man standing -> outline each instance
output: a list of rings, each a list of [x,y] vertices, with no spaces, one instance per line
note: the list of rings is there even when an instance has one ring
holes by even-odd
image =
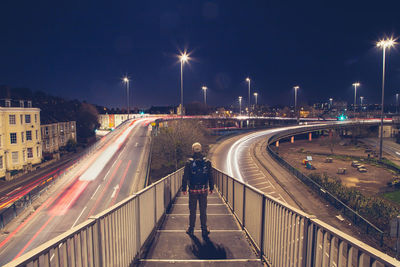
[[[186,233],[193,236],[196,217],[197,202],[199,202],[200,216],[202,235],[203,237],[207,237],[210,232],[207,226],[207,217],[206,213],[207,203],[207,197],[208,193],[213,194],[214,184],[211,171],[211,162],[204,157],[202,153],[202,148],[201,144],[196,142],[192,146],[193,155],[186,163],[182,180],[182,191],[185,196],[187,193],[187,187],[189,187],[189,208],[190,212],[189,221],[189,226]]]

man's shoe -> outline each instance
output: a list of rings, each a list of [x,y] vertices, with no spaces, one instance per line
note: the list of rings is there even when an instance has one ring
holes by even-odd
[[[210,231],[208,227],[204,229],[202,229],[202,236],[204,237],[208,237],[208,236],[210,233]]]
[[[191,236],[194,235],[194,229],[191,227],[189,227],[186,231],[187,234]]]

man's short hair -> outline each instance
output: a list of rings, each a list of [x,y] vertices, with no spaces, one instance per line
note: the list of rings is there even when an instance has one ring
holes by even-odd
[[[198,153],[202,152],[202,147],[200,143],[197,142],[192,145],[192,150],[194,153]]]

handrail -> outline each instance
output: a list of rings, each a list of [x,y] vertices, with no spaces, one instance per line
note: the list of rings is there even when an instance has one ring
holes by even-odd
[[[325,223],[301,211],[270,196],[251,186],[231,177],[219,170],[213,169],[214,179],[219,192],[254,245],[262,258],[271,266],[344,266],[347,262],[347,266],[400,266],[400,262],[385,254]]]
[[[140,257],[141,251],[153,234],[165,215],[166,210],[168,209],[181,187],[183,167],[175,172],[169,175],[138,192],[134,195],[130,196],[104,211],[92,217],[71,229],[21,256],[13,261],[5,265],[6,267],[17,266],[24,266],[32,264],[36,266],[76,266],[86,266],[90,263],[94,266],[129,266]],[[52,265],[49,263],[53,260]]]
[[[351,219],[354,223],[359,225],[359,227],[362,222],[365,226],[365,231],[367,234],[371,234],[370,230],[372,229],[379,237],[378,240],[381,246],[383,246],[384,231],[383,231],[362,216],[356,211],[347,205],[342,201],[306,175],[299,171],[273,151],[270,146],[273,142],[289,136],[310,132],[328,128],[325,126],[319,126],[302,129],[292,129],[287,131],[283,131],[275,134],[269,138],[267,145],[267,150],[269,154],[291,173],[307,185],[311,185],[311,188],[315,190],[319,194],[324,193],[323,196],[326,200],[333,204],[333,206],[339,210],[343,208],[343,214],[347,217]],[[355,126],[360,125],[356,123],[349,123],[344,126]],[[345,212],[349,210],[350,216]]]

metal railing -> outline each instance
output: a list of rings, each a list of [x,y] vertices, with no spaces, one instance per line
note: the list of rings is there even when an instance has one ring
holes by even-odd
[[[385,254],[323,222],[268,195],[253,187],[227,175],[218,170],[214,169],[214,179],[220,193],[260,254],[271,266],[396,266],[400,266],[400,262]]]
[[[313,180],[298,170],[282,158],[275,152],[271,149],[270,145],[274,142],[283,138],[294,135],[299,134],[294,128],[292,130],[279,133],[276,134],[271,137],[268,142],[267,149],[268,153],[280,164],[284,167],[291,173],[312,189],[318,194],[330,203],[337,209],[342,212],[342,214],[352,221],[356,225],[367,234],[368,234],[378,240],[381,246],[383,246],[385,232],[380,229],[370,222],[356,211],[350,207],[346,205],[346,204]],[[303,131],[300,133],[304,133],[304,129]]]
[[[154,232],[171,203],[180,189],[183,172],[183,168],[120,202],[112,207],[80,224],[70,230],[23,255],[4,266],[119,266],[129,266],[140,257],[141,249]]]

